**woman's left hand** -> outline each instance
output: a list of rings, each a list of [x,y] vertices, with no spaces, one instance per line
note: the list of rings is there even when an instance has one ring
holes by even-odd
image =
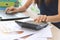
[[[38,23],[42,22],[46,22],[47,18],[47,16],[45,15],[41,15],[37,17],[34,21]]]

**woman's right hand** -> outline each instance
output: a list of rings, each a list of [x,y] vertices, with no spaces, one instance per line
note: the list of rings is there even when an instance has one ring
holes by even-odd
[[[17,13],[18,11],[18,9],[14,7],[9,7],[6,9],[6,13],[12,12],[13,13]]]
[[[17,8],[13,7],[9,7],[6,9],[6,13],[9,13],[11,11],[13,13],[23,12],[27,9],[24,7]]]

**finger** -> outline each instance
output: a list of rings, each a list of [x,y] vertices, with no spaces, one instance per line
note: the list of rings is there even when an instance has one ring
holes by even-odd
[[[39,15],[34,21],[39,23],[40,21],[41,15]]]
[[[9,9],[10,8],[6,8],[5,12],[6,10],[6,13]]]
[[[18,11],[14,8],[10,8],[12,9],[7,8],[9,9],[5,12],[8,13],[12,12],[10,13],[16,13]]]
[[[44,17],[42,21],[44,21],[42,22],[46,21],[47,17],[45,14]]]
[[[34,21],[38,20],[36,19],[38,18],[34,18]]]
[[[16,10],[14,9],[16,8],[12,7],[8,9],[11,11]]]
[[[44,16],[42,15],[40,15],[39,22],[42,22]]]
[[[4,11],[9,12],[10,10],[10,8],[6,8],[6,10]]]
[[[18,12],[18,9],[16,9],[11,12],[16,13]]]
[[[16,8],[12,7],[10,7],[6,9],[8,10],[6,11],[12,11]]]
[[[39,23],[40,16],[38,17],[34,20],[36,23]]]
[[[37,18],[33,21],[37,23]]]
[[[39,24],[41,21],[41,16],[39,16],[37,20]]]

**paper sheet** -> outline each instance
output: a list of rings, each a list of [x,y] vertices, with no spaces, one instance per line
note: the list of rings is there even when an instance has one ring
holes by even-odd
[[[39,37],[52,37],[51,29],[52,27],[53,26],[49,25],[47,27],[41,30],[37,31],[35,35],[34,36],[38,35]],[[29,18],[27,19],[19,20],[17,21],[26,22],[33,21],[35,19]],[[46,36],[46,35],[47,35],[48,36]]]
[[[51,26],[48,26],[42,30],[36,32],[34,35],[30,36],[31,38],[35,37],[40,38],[38,37],[43,37],[52,38],[52,36],[51,29],[49,27]]]
[[[47,40],[47,38],[43,38],[39,37],[40,38],[35,37],[31,38],[32,37],[24,39],[23,39],[19,37],[13,36],[6,36],[2,35],[4,36],[0,35],[0,40]]]
[[[4,32],[10,32],[17,31],[21,29],[22,28],[18,26],[20,25],[18,25],[13,21],[0,21],[0,33],[1,31]]]
[[[20,26],[16,23],[13,21],[0,21],[0,32],[2,35],[3,37],[3,35],[6,36],[14,36],[19,37],[26,36],[26,35],[34,33],[34,30],[32,30],[21,28],[21,26]],[[23,33],[19,34],[21,33],[17,33],[18,31],[23,31]]]
[[[35,34],[29,37],[30,38],[35,38],[33,37],[40,38],[42,37],[43,39],[45,36],[45,38],[48,37],[52,37],[51,30],[50,31],[51,26],[49,26],[39,31],[30,30],[30,29],[21,28],[21,26],[19,26],[13,21],[2,21],[4,22],[1,21],[0,23],[0,39],[4,40],[3,39],[5,40],[6,38],[6,40],[10,38],[11,39],[18,38],[22,38],[20,37],[25,36],[29,34]],[[2,32],[13,32],[14,31],[23,31],[25,32],[21,34],[17,34],[13,33],[7,34],[1,33]],[[47,35],[48,36],[46,36],[46,35]]]
[[[25,40],[47,40],[47,38],[42,38],[38,37],[40,38],[34,37],[32,38],[28,38]]]
[[[33,21],[35,20],[31,18],[27,18],[27,19],[18,20],[18,21],[25,22]]]
[[[20,26],[16,23],[14,22],[16,21],[0,21],[0,32],[9,32],[18,31],[22,31],[27,30],[25,31],[32,32],[28,29],[21,28],[21,26]]]

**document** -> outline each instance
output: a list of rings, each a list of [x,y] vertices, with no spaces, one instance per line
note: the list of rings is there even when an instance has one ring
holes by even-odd
[[[36,34],[34,34],[33,38],[34,36],[45,37],[52,37],[51,29],[52,27],[53,26],[49,25],[47,27],[41,30],[37,31],[36,32],[35,30]],[[23,22],[30,22],[35,20],[31,18],[29,18],[27,19],[18,20],[18,21]],[[48,36],[46,36],[46,35],[47,35]]]
[[[21,29],[21,27],[20,27],[13,21],[0,21],[0,32],[10,32],[17,31]]]
[[[35,20],[31,18],[27,18],[27,19],[18,20],[16,21],[25,22],[33,21]]]
[[[14,22],[16,21],[0,21],[0,33],[7,36],[7,35],[12,36],[16,35],[16,37],[20,37],[28,35],[34,33],[34,30],[27,29],[23,28],[20,27],[22,26],[20,26],[16,23]]]
[[[35,39],[36,38],[37,39],[38,38],[39,39],[39,38],[42,38],[42,40],[43,40],[43,38],[52,37],[51,29],[50,30],[51,26],[47,26],[47,27],[41,30],[37,31],[29,29],[23,28],[21,26],[17,25],[17,23],[15,23],[15,21],[0,21],[0,40],[5,40],[5,39],[8,40],[9,39],[9,40],[13,40],[13,39],[20,39],[23,40],[23,39],[20,38],[27,35],[33,34],[33,35],[29,36],[27,40],[31,38]],[[36,37],[34,38],[34,37]],[[46,36],[47,35],[47,36]]]
[[[6,36],[2,35],[4,36],[0,35],[0,40],[47,40],[47,38],[41,38],[43,37],[36,38],[38,37],[32,37],[34,38],[29,37],[25,39],[23,39],[19,37],[15,36],[17,35],[13,36],[12,35],[10,36]]]
[[[47,40],[47,38],[42,38],[38,37],[40,38],[34,37],[32,38],[28,38],[25,40]]]
[[[32,36],[30,36],[31,38],[35,37],[40,38],[38,37],[43,37],[52,38],[52,33],[50,27],[51,26],[47,26],[47,27],[43,29],[38,31]]]

